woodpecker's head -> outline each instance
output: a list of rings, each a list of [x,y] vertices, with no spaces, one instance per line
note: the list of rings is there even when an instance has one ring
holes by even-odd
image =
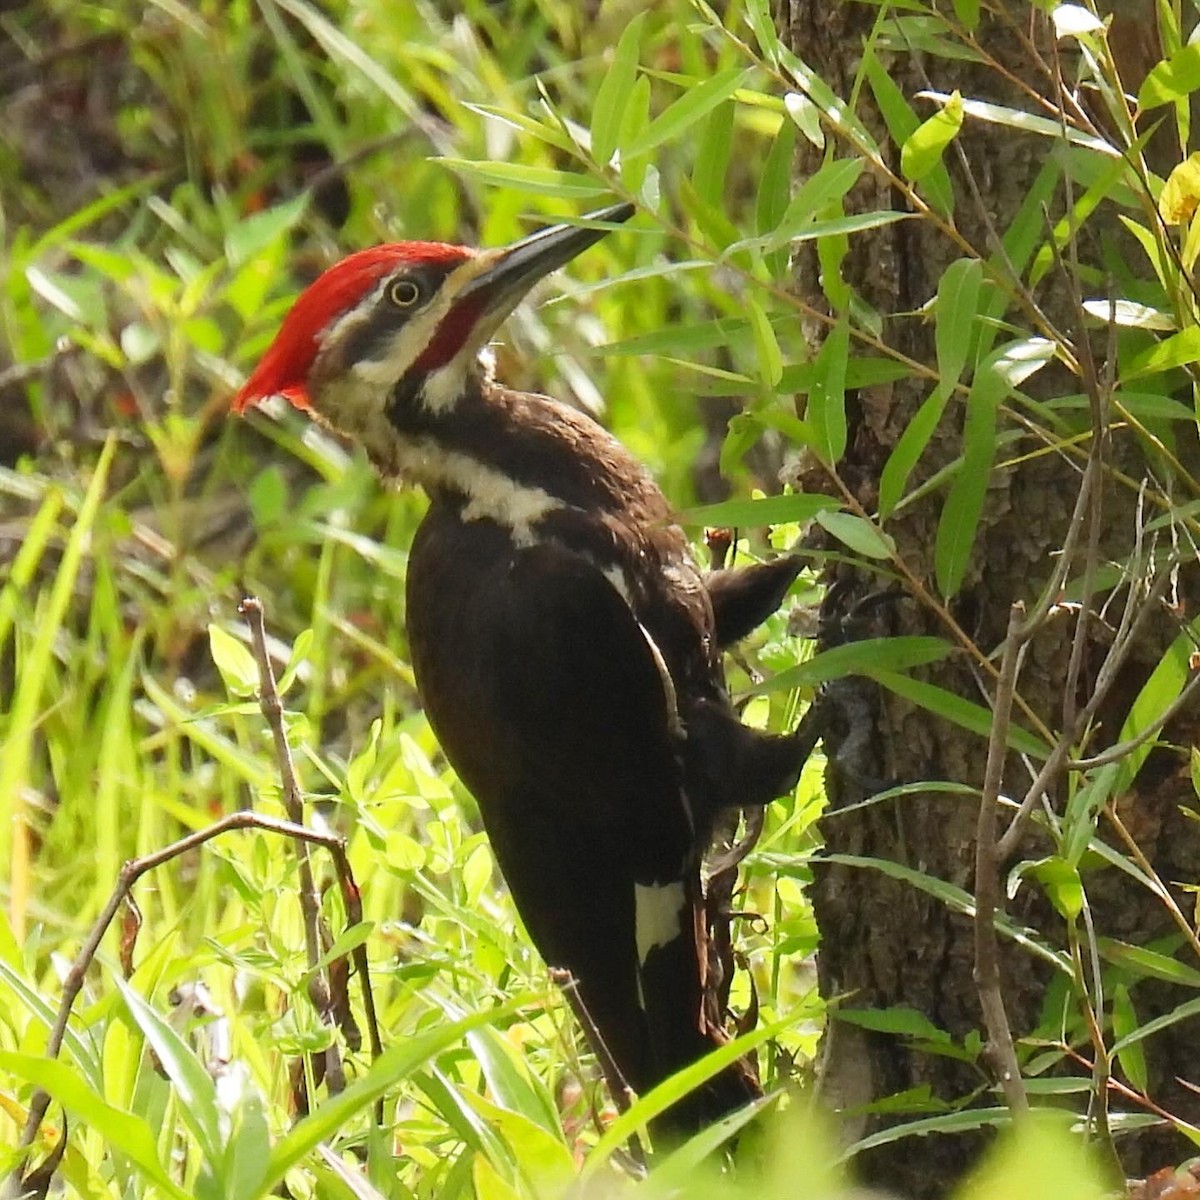
[[[439,243],[408,242],[388,244],[354,253],[329,268],[303,292],[287,315],[273,343],[232,403],[237,413],[270,395],[281,395],[334,429],[371,447],[386,438],[386,407],[396,390],[434,412],[452,409],[471,377],[486,371],[479,357],[502,322],[534,284],[604,236],[605,230],[558,224],[498,250],[480,250]],[[587,220],[610,223],[626,221],[635,210],[630,204],[617,204],[587,215]]]

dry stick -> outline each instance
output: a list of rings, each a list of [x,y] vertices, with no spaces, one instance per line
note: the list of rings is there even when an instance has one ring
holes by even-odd
[[[1164,904],[1196,955],[1200,959],[1200,937],[1180,908],[1136,841],[1122,821],[1111,799],[1104,808],[1105,815],[1129,850],[1139,868],[1144,872],[1158,896]]]
[[[1029,1107],[1001,989],[998,942],[994,921],[1001,901],[1000,872],[996,834],[999,801],[1015,687],[1025,605],[1017,601],[1011,606],[1008,633],[1002,660],[989,741],[987,763],[977,825],[974,891],[975,899],[975,979],[988,1036],[985,1052],[1003,1089],[1009,1109],[1017,1116],[1025,1114]]]
[[[259,598],[248,596],[240,601],[239,609],[248,619],[252,636],[252,645],[259,672],[259,699],[261,711],[272,733],[277,761],[280,768],[283,804],[289,819],[300,826],[304,823],[303,802],[288,741],[283,726],[283,709],[268,656],[263,608]],[[327,969],[319,966],[327,941],[323,934],[319,897],[316,890],[307,847],[301,842],[297,848],[299,883],[298,896],[302,913],[307,963],[309,968],[309,996],[323,1023],[332,1027],[337,1025]],[[334,1037],[324,1052],[326,1080],[330,1091],[337,1094],[345,1089],[345,1076],[338,1042]]]
[[[616,1107],[622,1114],[632,1106],[635,1096],[614,1058],[580,994],[578,981],[572,972],[566,968],[550,967],[549,974],[551,981],[560,988],[594,1052]],[[631,1154],[640,1165],[645,1166],[645,1154],[637,1134],[632,1134],[629,1140]]]
[[[151,854],[127,861],[122,865],[115,888],[67,973],[63,983],[63,994],[43,1057],[55,1059],[62,1048],[70,1013],[105,933],[137,880],[143,875],[229,831],[252,828],[323,846],[334,856],[339,872],[349,869],[342,839],[332,834],[323,834],[293,823],[250,811],[238,811]],[[39,1088],[34,1095],[19,1145],[20,1149],[31,1145],[51,1100],[50,1094]]]
[[[1098,672],[1093,694],[1076,718],[1075,728],[1066,731],[1056,740],[1051,753],[1031,785],[1005,833],[1000,838],[997,849],[1000,861],[1005,861],[1015,853],[1034,809],[1048,790],[1069,759],[1071,746],[1078,741],[1104,702],[1117,680],[1120,668],[1131,651],[1143,624],[1157,607],[1169,583],[1169,569],[1160,572],[1123,639],[1114,641]]]
[[[281,777],[283,802],[290,821],[303,826],[303,801],[282,719],[283,710],[268,653],[263,606],[258,597],[244,597],[239,607],[249,620],[253,650],[260,676],[260,706],[272,733]],[[310,971],[309,995],[323,1022],[331,1026],[337,1025],[327,970],[318,967],[324,951],[319,899],[315,886],[306,845],[302,840],[297,847],[300,883],[299,896],[303,915],[307,960]],[[372,1056],[377,1057],[382,1050],[365,946],[360,942],[353,952],[355,967],[360,979]],[[352,926],[362,922],[361,895],[350,872],[343,842],[339,841],[340,859],[335,855],[348,921]],[[336,1040],[332,1040],[326,1051],[326,1080],[331,1094],[345,1090],[344,1071]],[[382,1125],[383,1112],[381,1101],[375,1112]]]

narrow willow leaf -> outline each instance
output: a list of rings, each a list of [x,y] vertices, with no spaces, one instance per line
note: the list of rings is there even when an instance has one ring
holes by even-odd
[[[535,139],[569,154],[577,153],[577,145],[561,128],[526,114],[493,105],[465,102],[461,102],[463,108],[476,113],[495,123],[529,135]]]
[[[1200,988],[1200,971],[1176,959],[1146,947],[1134,945],[1102,936],[1098,941],[1098,948],[1102,959],[1133,972],[1137,978],[1153,978],[1194,988]]]
[[[621,149],[620,166],[622,181],[633,194],[640,192],[649,160],[629,153],[628,147],[642,136],[650,124],[651,81],[644,73],[637,78],[623,118],[618,144]]]
[[[872,51],[867,57],[864,64],[869,84],[893,142],[897,145],[904,145],[921,124],[920,119],[876,55]],[[937,211],[948,216],[954,212],[954,194],[948,171],[943,162],[936,162],[919,184],[921,191]]]
[[[895,554],[895,543],[893,538],[883,532],[871,522],[851,513],[830,510],[817,512],[816,521],[831,534],[854,552],[864,557],[883,560],[890,558]]]
[[[939,281],[936,306],[935,346],[941,385],[950,392],[958,382],[969,357],[974,322],[978,311],[983,272],[982,263],[976,259],[961,259],[949,265]]]
[[[789,121],[782,121],[760,173],[756,207],[756,227],[759,235],[770,235],[775,232],[789,206],[792,169],[797,128]],[[766,266],[772,277],[781,279],[787,267],[787,255],[781,251],[766,256]]]
[[[625,27],[618,41],[612,63],[596,94],[591,125],[591,147],[593,158],[601,165],[608,163],[618,146],[624,117],[636,77],[640,48],[640,39],[646,16],[642,11]]]
[[[582,174],[523,164],[494,161],[476,161],[444,157],[438,160],[458,173],[501,187],[515,187],[535,194],[553,196],[566,199],[583,199],[605,194],[607,190],[604,185],[593,178]]]
[[[940,164],[945,150],[958,135],[963,124],[963,102],[960,93],[953,91],[942,109],[920,125],[903,144],[901,150],[901,169],[906,178],[915,181],[921,180]]]
[[[953,649],[944,639],[922,636],[889,638],[869,638],[843,644],[821,652],[760,682],[751,691],[756,694],[801,688],[814,688],[826,682],[852,675],[874,676],[879,670],[904,671],[944,659]]]
[[[1171,266],[1165,271],[1161,249],[1153,233],[1144,226],[1119,213],[1118,218],[1123,226],[1139,243],[1154,269],[1160,284],[1167,289],[1167,275],[1175,269]]]
[[[825,138],[820,118],[820,112],[809,97],[797,92],[790,92],[784,98],[785,109],[790,117],[811,144],[821,151],[825,150]]]
[[[706,205],[716,207],[722,198],[732,142],[734,120],[728,101],[712,111],[707,118],[692,174],[692,183],[698,198]]]
[[[1138,107],[1143,110],[1184,99],[1200,87],[1200,44],[1188,44],[1173,54],[1167,61],[1158,63],[1145,78],[1138,92]]]
[[[938,425],[948,398],[948,391],[939,384],[924,401],[908,423],[889,456],[881,474],[879,500],[879,514],[883,520],[893,512],[903,495],[910,475]]]
[[[974,31],[978,26],[980,14],[980,0],[953,0],[953,6],[956,16],[962,25],[969,31]]]
[[[1106,323],[1110,321],[1120,327],[1140,328],[1160,332],[1174,331],[1176,327],[1176,321],[1170,314],[1130,300],[1116,300],[1098,299],[1084,301],[1083,306],[1086,312],[1091,316]]]
[[[814,434],[813,448],[829,466],[835,465],[845,453],[847,438],[847,424],[845,399],[846,362],[849,355],[849,321],[844,315],[828,334],[816,358],[816,371],[807,401],[805,417]]]
[[[925,709],[985,738],[990,735],[994,717],[989,709],[961,697],[937,685],[888,670],[872,669],[864,672],[888,689]],[[1047,749],[1040,739],[1015,723],[1010,725],[1006,742],[1011,748],[1039,759],[1046,758]]]
[[[823,121],[848,137],[857,148],[878,160],[880,156],[879,146],[866,128],[849,107],[811,67],[781,43],[779,50],[779,62],[791,74],[799,89],[809,97],[822,116]]]
[[[964,99],[962,105],[964,114],[975,119],[1058,140],[1064,139],[1069,143],[1113,157],[1120,157],[1121,150],[1099,137],[1081,132],[1068,125],[1065,130],[1059,121],[1050,118],[1038,116],[1025,111],[978,100]],[[948,103],[952,97],[945,93],[926,91],[917,94],[920,99],[931,99],[942,104]]]
[[[746,296],[744,301],[750,320],[750,324],[754,339],[760,376],[770,390],[777,386],[782,376],[783,368],[782,355],[770,321],[761,306],[753,296]]]
[[[951,484],[939,521],[935,542],[935,573],[942,596],[949,598],[956,594],[963,580],[970,557],[989,482],[996,444],[996,409],[1010,389],[1007,381],[996,368],[993,356],[976,374],[968,400],[964,424],[962,465]]]
[[[836,159],[827,162],[803,183],[787,205],[781,217],[769,227],[771,236],[765,245],[771,251],[786,244],[815,222],[818,216],[832,204],[842,199],[859,178],[866,164],[860,159]],[[759,233],[768,232],[767,228],[759,224]]]
[[[622,157],[634,157],[644,154],[665,142],[677,137],[732,95],[750,77],[750,69],[731,68],[720,72],[691,87],[656,118],[650,124],[639,136],[629,143],[622,143]]]
[[[769,0],[748,0],[746,7],[746,18],[753,31],[760,50],[767,62],[773,65],[776,61],[779,47],[779,37]]]
[[[1149,1088],[1148,1072],[1144,1049],[1139,1041],[1128,1040],[1139,1028],[1138,1018],[1127,985],[1119,982],[1114,990],[1112,1019],[1114,1036],[1120,1044],[1124,1040],[1123,1048],[1116,1053],[1121,1068],[1131,1084],[1141,1093],[1146,1094]]]
[[[747,500],[743,499],[696,507],[684,511],[678,518],[680,524],[692,527],[719,527],[760,528],[778,524],[803,523],[813,519],[819,512],[838,508],[837,502],[832,497],[799,493]]]
[[[1121,383],[1126,383],[1139,376],[1168,370],[1197,362],[1200,358],[1200,327],[1190,326],[1135,355],[1121,370]]]

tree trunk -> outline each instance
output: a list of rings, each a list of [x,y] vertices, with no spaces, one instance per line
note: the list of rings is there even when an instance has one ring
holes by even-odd
[[[927,791],[841,812],[883,786],[923,780],[983,784],[987,742],[860,677],[837,683],[826,741],[830,805],[822,826],[827,852],[841,861],[817,863],[812,895],[821,934],[819,977],[822,994],[853,1010],[916,1009],[961,1045],[987,1036],[981,1013],[971,919],[922,889],[868,865],[848,865],[846,856],[886,860],[973,893],[978,798]],[[988,654],[1003,643],[1013,601],[1033,606],[1061,548],[1080,486],[1079,463],[1024,438],[997,455],[968,573],[945,612]],[[1002,1106],[983,1056],[970,1063],[914,1049],[913,1040],[833,1019],[827,1036],[824,1095],[845,1112],[849,1138],[937,1111],[919,1100]],[[851,236],[841,275],[883,319],[883,342],[923,363],[934,363],[934,325],[911,316],[935,295],[942,272],[964,252],[928,221],[914,218]],[[968,119],[945,159],[955,189],[955,228],[985,258],[1038,183],[1055,141]],[[855,109],[899,174],[899,153],[857,72],[879,11],[875,5],[782,0],[779,26],[784,40],[843,100],[857,94]],[[1200,824],[1180,811],[1196,805],[1186,754],[1164,747],[1152,752],[1117,807],[1127,827],[1164,882],[1195,882],[1200,858]],[[876,511],[881,470],[930,385],[906,378],[847,396],[851,437],[837,473],[867,514]],[[833,640],[948,633],[944,616],[907,586],[878,599],[879,575],[843,567],[832,570],[825,616]],[[976,1135],[905,1137],[859,1156],[863,1178],[909,1196],[943,1196],[974,1161],[986,1139]],[[1172,954],[1181,939],[1162,900],[1128,874],[1111,866],[1083,873],[1089,915],[1097,937],[1158,947]],[[891,78],[923,120],[936,108],[913,97],[928,89],[1030,110],[1032,100],[991,65],[895,50],[884,58]],[[1002,990],[1014,1036],[1057,1037],[1055,1011],[1069,1009],[1072,1036],[1077,1023],[1062,973],[1011,940],[1000,940]],[[1035,638],[1021,664],[1018,694],[1053,730],[1061,729],[1075,614],[1066,605]],[[1194,1020],[1177,1023],[1146,1041],[1151,1097],[1179,1118],[1200,1121],[1200,1098],[1176,1079],[1200,1080],[1200,1030]],[[984,16],[976,36],[989,55],[1042,96],[1051,85],[1031,58],[1026,37],[1050,63],[1056,51],[1048,21],[1025,4],[1007,4],[1001,17]],[[1121,720],[1180,627],[1166,613],[1153,615],[1122,672],[1089,750],[1117,741]],[[883,524],[916,579],[935,596],[933,548],[945,491],[936,489]],[[1100,561],[1128,557],[1138,514],[1138,491],[1109,476],[1103,487]],[[1117,1140],[1126,1172],[1136,1174],[1186,1157],[1188,1144],[1162,1126]],[[916,674],[977,704],[992,705],[996,682],[965,655],[956,655]],[[1067,947],[1066,925],[1037,884],[1026,878],[1007,906],[1012,919],[1035,928],[1054,947]],[[928,477],[961,454],[963,411],[951,403],[911,482]],[[1131,993],[1142,1023],[1195,996],[1184,988],[1137,977]],[[847,200],[848,212],[904,207],[905,199],[889,182],[868,168]],[[1052,270],[1037,290],[1037,302],[1061,330],[1078,331],[1071,291]],[[1111,430],[1107,459],[1138,481],[1147,471],[1146,446],[1124,430]],[[796,290],[810,306],[828,312],[815,250],[805,243],[795,263]],[[1040,396],[1060,396],[1085,390],[1066,370],[1051,365],[1026,388]],[[1079,699],[1084,700],[1105,649],[1103,622],[1092,623]],[[855,1115],[855,1108],[900,1093],[911,1093],[912,1105],[901,1116]],[[1020,798],[1031,783],[1028,766],[1009,754],[1001,791]],[[1079,253],[1100,264],[1115,225],[1090,225]],[[1153,5],[1146,5],[1140,25],[1123,5],[1126,48],[1153,31]],[[1035,832],[1001,869],[1051,853],[1049,839]],[[1194,705],[1166,731],[1176,746],[1192,743],[1197,717]],[[797,472],[806,490],[837,491],[814,462]],[[821,165],[822,153],[801,139],[799,174],[804,179]],[[1044,198],[1051,222],[1065,211],[1061,177]],[[1184,571],[1177,598],[1186,618],[1194,616]],[[1102,817],[1097,835],[1128,854]],[[1182,911],[1191,914],[1195,899],[1172,887]],[[1079,1037],[1072,1044],[1090,1061],[1094,1046]],[[1092,340],[1100,360],[1105,356],[1104,332]],[[1105,295],[1104,269],[1089,295]],[[824,333],[816,322],[808,334],[816,347]],[[1112,1110],[1138,1110],[1114,1096]],[[1178,960],[1198,967],[1185,945]],[[1066,796],[1051,797],[1061,814]]]

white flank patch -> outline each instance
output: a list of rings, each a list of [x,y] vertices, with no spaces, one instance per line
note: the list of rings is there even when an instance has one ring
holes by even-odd
[[[649,955],[653,950],[667,945],[681,935],[681,914],[685,905],[685,892],[682,880],[665,884],[645,886],[635,883],[635,935],[639,965],[644,965]]]

